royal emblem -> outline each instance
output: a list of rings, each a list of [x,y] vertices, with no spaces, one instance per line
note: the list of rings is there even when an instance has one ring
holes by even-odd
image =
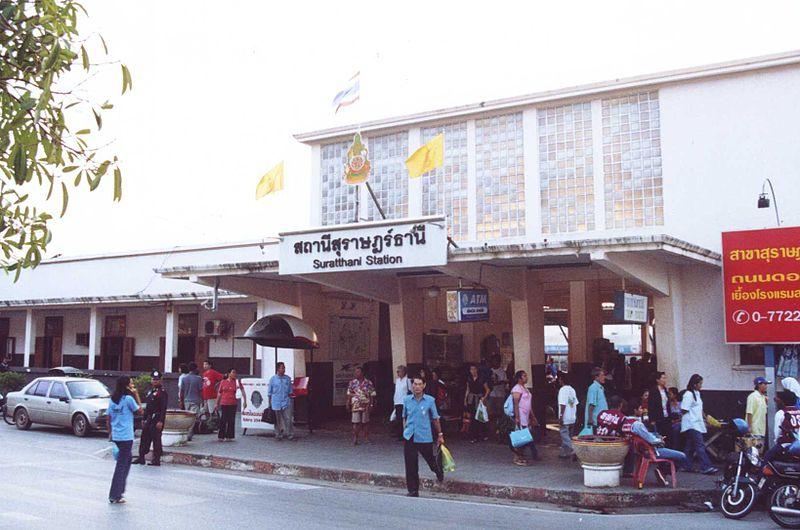
[[[353,142],[347,152],[347,162],[345,166],[345,183],[355,185],[363,183],[368,180],[371,165],[368,159],[368,149],[363,143],[360,133],[356,133],[354,137]]]

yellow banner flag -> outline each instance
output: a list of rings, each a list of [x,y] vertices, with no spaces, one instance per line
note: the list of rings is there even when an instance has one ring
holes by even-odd
[[[444,134],[439,134],[415,151],[406,161],[407,166],[410,178],[417,178],[426,173],[443,165],[444,155]]]
[[[273,168],[262,177],[257,186],[256,193],[256,198],[257,200],[269,194],[283,189],[284,175],[284,162],[282,161]]]

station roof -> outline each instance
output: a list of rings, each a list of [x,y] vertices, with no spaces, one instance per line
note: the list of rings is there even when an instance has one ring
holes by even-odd
[[[773,68],[800,65],[800,49],[786,52],[707,65],[655,73],[551,90],[501,99],[483,101],[475,103],[370,121],[362,123],[295,134],[295,139],[306,144],[312,144],[332,141],[338,138],[352,136],[356,131],[367,132],[384,132],[456,118],[472,118],[501,111],[511,111],[539,104],[552,104],[556,102],[578,99],[584,100],[588,98],[639,89],[654,89],[667,85],[722,76],[726,76]]]
[[[148,302],[202,300],[210,297],[213,293],[208,287],[196,284],[184,279],[168,278],[156,273],[156,268],[190,266],[215,263],[221,260],[262,259],[277,253],[273,244],[261,242],[231,243],[202,247],[177,247],[170,249],[108,255],[52,259],[41,263],[36,269],[24,271],[15,284],[12,275],[6,275],[0,282],[0,307],[11,307],[56,306],[94,304],[139,304]],[[220,298],[245,298],[240,294],[220,291]]]

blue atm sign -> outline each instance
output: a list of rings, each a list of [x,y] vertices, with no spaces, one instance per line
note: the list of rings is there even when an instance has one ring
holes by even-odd
[[[487,321],[489,318],[489,306],[488,291],[484,289],[461,289],[453,291],[447,291],[447,320],[450,322],[468,322]]]

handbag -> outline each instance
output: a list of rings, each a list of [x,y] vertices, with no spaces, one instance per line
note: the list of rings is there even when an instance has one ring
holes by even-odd
[[[261,418],[261,422],[275,425],[276,421],[276,413],[271,407],[264,410]]]
[[[511,443],[514,448],[518,448],[533,442],[533,437],[528,427],[513,431],[510,434]]]

